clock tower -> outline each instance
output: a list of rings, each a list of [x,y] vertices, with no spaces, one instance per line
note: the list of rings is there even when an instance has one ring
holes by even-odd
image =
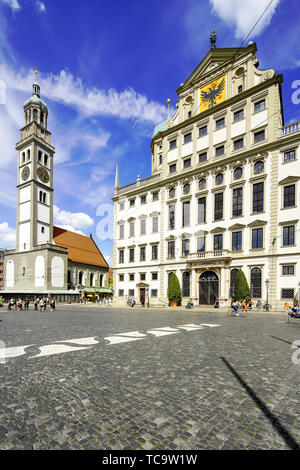
[[[18,154],[17,197],[16,252],[22,252],[31,251],[34,247],[48,243],[53,244],[53,157],[55,150],[51,143],[51,134],[47,128],[48,110],[47,105],[40,99],[40,88],[35,78],[32,96],[24,103],[24,113],[25,125],[20,131],[20,140],[16,145]],[[35,75],[38,73],[36,68]]]

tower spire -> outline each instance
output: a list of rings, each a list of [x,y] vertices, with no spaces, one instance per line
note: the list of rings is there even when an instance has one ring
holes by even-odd
[[[33,89],[33,95],[35,95],[39,97],[40,99],[40,86],[38,85],[37,76],[39,72],[38,71],[37,66],[35,66],[35,72],[34,70],[35,76],[34,82],[32,87]]]
[[[115,179],[115,188],[114,186],[115,192],[118,192],[119,188],[119,175],[118,164],[116,164]]]

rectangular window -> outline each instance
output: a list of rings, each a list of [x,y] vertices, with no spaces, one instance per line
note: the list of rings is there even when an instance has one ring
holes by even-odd
[[[206,223],[206,197],[201,197],[203,198],[198,198],[198,224],[205,223]]]
[[[254,143],[257,143],[262,141],[265,140],[265,130],[260,130],[262,131],[259,131],[255,133],[254,134]]]
[[[236,232],[232,232],[232,251],[241,251],[242,249],[242,232],[240,231]]]
[[[216,130],[219,129],[223,128],[225,125],[225,118],[223,118],[225,117],[221,118],[217,120],[216,121]]]
[[[240,110],[239,110],[235,112],[234,113],[233,118],[234,116],[234,122],[236,122],[244,118],[244,110],[242,109]]]
[[[130,207],[134,207],[135,205],[135,199],[131,199],[130,202]]]
[[[191,158],[189,158],[185,160],[184,161],[183,165],[184,169],[190,168],[191,166]]]
[[[118,294],[119,297],[123,297],[124,295],[124,289],[119,289]]]
[[[119,209],[120,211],[124,210],[124,202],[120,202],[119,205]]]
[[[282,274],[285,275],[294,275],[294,265],[287,265],[282,267]]]
[[[151,297],[157,297],[158,294],[158,290],[156,289],[151,289]]]
[[[153,201],[157,201],[159,197],[159,193],[158,192],[154,192],[156,193],[153,193]]]
[[[132,220],[132,222],[130,222],[130,237],[133,237],[135,232],[135,224]]]
[[[287,289],[282,289],[281,292],[281,299],[294,299],[294,289],[286,288]]]
[[[184,144],[190,142],[191,142],[192,138],[192,133],[188,133],[184,135]]]
[[[142,205],[146,204],[146,196],[141,196],[141,203]]]
[[[124,250],[122,249],[123,250],[119,250],[119,263],[124,263]]]
[[[294,244],[294,238],[295,230],[295,226],[285,226],[287,227],[283,227],[283,246],[293,246]]]
[[[158,218],[157,216],[153,216],[152,219],[152,231],[153,233],[157,233],[158,231]]]
[[[187,256],[189,253],[189,239],[185,239],[183,240],[182,241],[182,254],[183,256]]]
[[[152,280],[158,280],[158,273],[157,272],[153,272],[152,275]]]
[[[162,163],[162,155],[159,155],[159,165],[163,164]]]
[[[284,187],[284,208],[293,207],[295,206],[295,184],[287,186]]]
[[[288,151],[284,153],[284,160],[285,164],[287,162],[294,161],[295,159],[295,151],[294,149],[289,151]]]
[[[175,241],[172,241],[168,242],[168,258],[174,258],[175,256]]]
[[[119,277],[119,281],[122,282],[124,281],[124,274],[120,274]]]
[[[207,161],[207,152],[202,152],[204,153],[199,154],[199,163],[203,163]]]
[[[152,245],[152,260],[157,260],[158,258],[158,245]]]
[[[197,240],[197,252],[205,252],[205,236],[201,236],[203,237],[198,237]]]
[[[263,228],[259,228],[257,229],[253,229],[252,232],[252,249],[258,249],[263,248]]]
[[[214,249],[215,251],[224,249],[223,248],[223,234],[216,234],[218,235],[214,235]]]
[[[140,273],[140,279],[141,281],[145,281],[146,279],[146,274],[144,273]]]
[[[120,239],[124,239],[124,225],[122,225],[124,224],[120,225]]]
[[[135,275],[133,274],[129,274],[129,281],[134,281]]]
[[[261,99],[263,100],[257,101],[254,105],[254,111],[255,113],[264,109],[265,109],[265,99]]]
[[[184,202],[183,203],[182,220],[182,226],[185,227],[190,225],[190,201],[186,201]]]
[[[253,184],[253,214],[263,212],[264,208],[264,183],[263,182],[259,183]]]
[[[145,252],[146,248],[144,247],[140,247],[140,261],[145,261],[146,257],[146,250]]]
[[[240,138],[234,141],[234,150],[238,150],[243,148],[244,146],[244,142],[243,138]]]
[[[176,164],[173,164],[169,166],[169,173],[171,174],[176,172]]]
[[[242,215],[242,206],[243,192],[243,188],[235,188],[237,189],[233,189],[233,206],[232,213],[233,217],[243,216]]]
[[[169,206],[169,229],[174,229],[175,227],[175,206],[176,205],[172,204],[170,205]]]
[[[128,292],[128,296],[130,297],[134,297],[135,293],[134,289],[129,289]]]
[[[223,219],[223,193],[217,193],[216,195],[215,193],[214,208],[214,219],[215,221]]]
[[[143,219],[139,222],[141,223],[140,232],[141,235],[145,235],[146,233],[146,219]]]
[[[201,137],[207,135],[207,125],[200,127],[199,130],[199,137]]]
[[[215,156],[218,157],[224,155],[224,145],[217,147],[216,150]]]
[[[176,148],[177,147],[177,143],[176,139],[171,141],[170,140],[170,144],[169,149],[171,150]]]
[[[134,262],[134,248],[131,248],[129,251],[129,262]]]

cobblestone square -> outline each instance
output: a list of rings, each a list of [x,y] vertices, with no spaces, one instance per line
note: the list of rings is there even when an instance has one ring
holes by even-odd
[[[6,359],[0,367],[0,449],[75,449],[136,450],[269,449],[298,449],[300,444],[300,365],[297,360],[297,345],[292,343],[300,339],[300,322],[288,323],[284,314],[250,312],[246,318],[227,317],[225,313],[214,310],[203,311],[178,309],[116,308],[92,306],[66,305],[53,312],[0,312],[0,340],[5,343]]]

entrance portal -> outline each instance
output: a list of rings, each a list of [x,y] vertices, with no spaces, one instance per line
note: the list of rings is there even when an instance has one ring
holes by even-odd
[[[199,280],[199,304],[214,305],[215,302],[219,295],[219,281],[218,277],[216,273],[212,271],[206,271],[200,275]]]
[[[145,306],[145,288],[140,288],[140,303],[143,305],[141,306]]]

